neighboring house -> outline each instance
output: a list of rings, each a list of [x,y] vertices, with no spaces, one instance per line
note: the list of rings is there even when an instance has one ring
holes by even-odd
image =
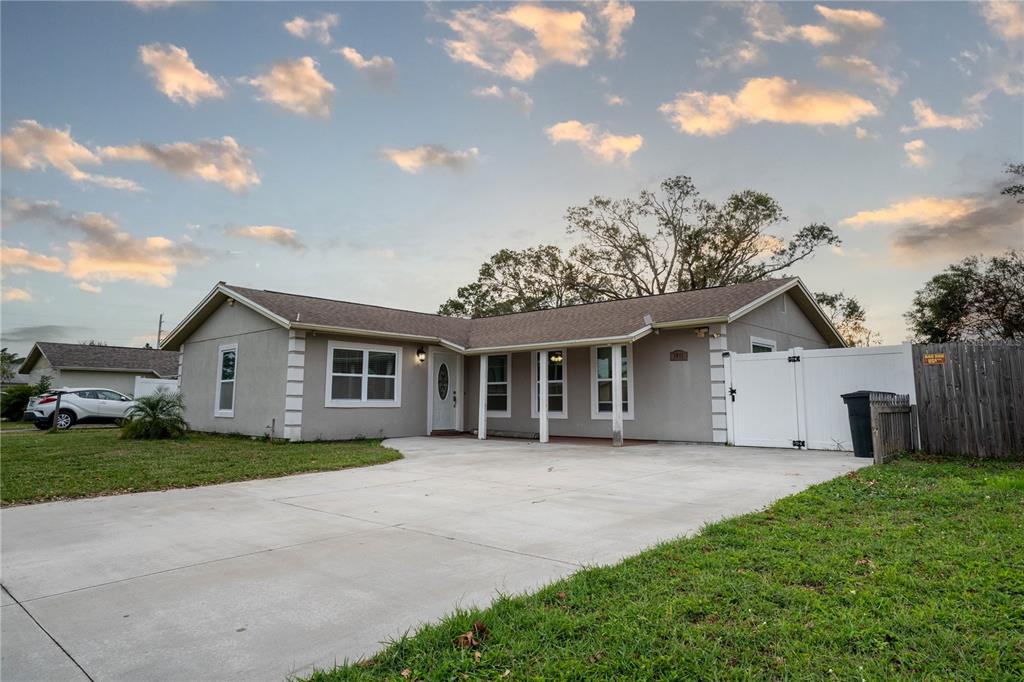
[[[113,389],[130,395],[134,393],[136,377],[173,379],[178,376],[179,354],[169,351],[132,347],[44,342],[36,342],[19,369],[18,374],[35,384],[44,374],[51,377],[53,387],[100,387]]]
[[[724,351],[744,352],[844,346],[841,338],[800,280],[791,278],[476,319],[455,318],[341,301],[218,284],[168,336],[162,348],[182,352],[180,383],[190,424],[196,430],[284,437],[293,440],[422,435],[440,431],[476,431],[492,435],[612,437],[614,430],[628,438],[712,442],[726,442]],[[546,364],[547,382],[536,381],[541,363]]]

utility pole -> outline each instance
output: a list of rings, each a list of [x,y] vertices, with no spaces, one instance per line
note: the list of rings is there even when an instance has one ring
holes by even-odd
[[[159,349],[161,344],[163,316],[162,312],[159,316],[158,327],[157,340],[157,344],[156,348]]]

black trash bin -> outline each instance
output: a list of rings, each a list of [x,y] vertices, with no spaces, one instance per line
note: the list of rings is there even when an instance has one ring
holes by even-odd
[[[845,394],[841,396],[847,407],[854,452],[856,457],[874,457],[873,442],[871,430],[870,397],[872,391],[863,390]]]

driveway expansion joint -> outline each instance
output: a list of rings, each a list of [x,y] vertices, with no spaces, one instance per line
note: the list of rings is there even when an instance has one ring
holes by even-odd
[[[0,588],[9,596],[16,606],[20,608],[33,622],[53,643],[81,672],[90,682],[95,682],[94,678],[87,672],[84,668],[51,633],[47,630],[13,593],[4,585],[0,584]]]

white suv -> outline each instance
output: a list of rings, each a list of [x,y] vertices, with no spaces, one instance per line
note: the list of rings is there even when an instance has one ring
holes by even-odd
[[[32,422],[40,430],[51,428],[53,421],[53,413],[56,407],[58,394],[60,394],[60,409],[56,423],[58,429],[67,429],[77,423],[115,423],[125,418],[128,411],[136,403],[131,397],[113,390],[104,388],[66,388],[56,389],[30,399],[23,420]]]

